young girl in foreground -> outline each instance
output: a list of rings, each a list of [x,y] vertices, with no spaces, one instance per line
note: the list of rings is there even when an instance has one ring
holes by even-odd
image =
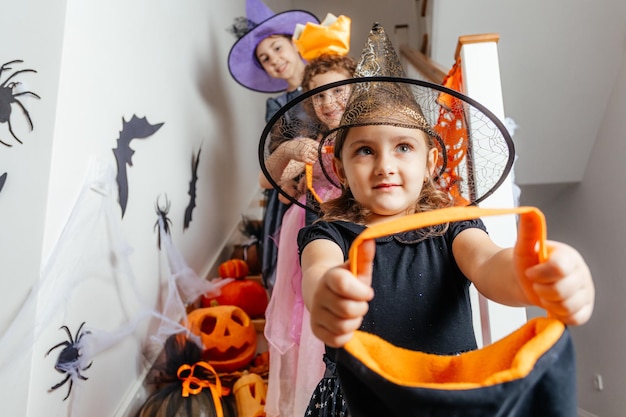
[[[477,348],[472,323],[469,287],[473,283],[478,291],[493,301],[512,306],[529,306],[534,298],[554,317],[572,326],[586,323],[593,311],[594,289],[589,269],[579,253],[564,243],[548,242],[549,256],[546,262],[538,264],[524,256],[523,243],[528,234],[524,223],[520,223],[517,248],[502,249],[489,238],[482,220],[459,221],[363,242],[360,248],[356,279],[347,266],[348,250],[356,236],[371,225],[410,214],[451,206],[449,195],[439,190],[436,184],[438,152],[432,127],[427,124],[418,105],[410,94],[400,98],[408,87],[390,86],[387,91],[374,92],[382,84],[372,83],[360,97],[356,97],[358,85],[349,101],[334,141],[334,170],[342,185],[341,196],[322,205],[323,216],[320,221],[302,230],[298,237],[303,275],[302,291],[305,304],[310,313],[313,333],[327,345],[326,354],[332,361],[335,348],[343,346],[357,329],[375,334],[397,346],[433,354],[452,355]],[[318,386],[309,406],[310,415],[326,416],[347,415],[338,379],[332,376],[333,369],[330,365],[326,376]],[[527,293],[521,285],[521,279],[531,280],[533,294]],[[345,117],[361,112],[350,121]]]

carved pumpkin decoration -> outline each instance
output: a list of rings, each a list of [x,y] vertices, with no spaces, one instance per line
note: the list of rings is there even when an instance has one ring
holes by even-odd
[[[231,372],[242,369],[250,363],[255,356],[257,343],[257,334],[251,319],[241,308],[230,305],[215,306],[197,309],[188,314],[188,320],[190,331],[200,337],[204,345],[203,358],[219,372]]]
[[[248,265],[244,260],[240,259],[231,259],[224,262],[218,267],[218,273],[221,278],[235,278],[240,279],[246,277],[249,273],[249,269]]]
[[[233,392],[235,396],[237,415],[239,417],[265,417],[266,414],[264,410],[266,399],[267,387],[264,381],[258,374],[252,373],[246,373],[237,380],[233,387]]]
[[[265,311],[269,302],[269,297],[267,291],[260,282],[249,279],[237,279],[227,284],[221,288],[219,296],[207,296],[203,295],[200,300],[202,307],[210,307],[216,305],[234,305],[244,310],[252,319],[261,318],[265,315]]]

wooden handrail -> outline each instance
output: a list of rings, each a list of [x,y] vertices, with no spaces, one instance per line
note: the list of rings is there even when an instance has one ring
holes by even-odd
[[[400,45],[400,54],[408,60],[426,79],[426,80],[437,84],[441,84],[449,71],[422,53],[414,49],[407,45]]]
[[[456,61],[459,57],[460,51],[463,45],[467,44],[476,43],[489,42],[493,42],[497,43],[499,40],[499,33],[489,33],[487,34],[483,34],[469,35],[459,36],[456,49],[454,57]]]

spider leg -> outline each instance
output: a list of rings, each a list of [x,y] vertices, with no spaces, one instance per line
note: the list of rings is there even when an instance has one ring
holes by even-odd
[[[67,326],[64,325],[59,328],[59,329],[63,329],[66,333],[68,336],[68,337],[70,344],[74,344],[75,342],[69,329]],[[81,326],[82,328],[82,325]]]
[[[70,395],[73,384],[73,380],[71,378],[69,381],[69,386],[68,391],[66,395],[63,399],[64,402],[69,396]]]
[[[76,373],[77,377],[83,380],[88,380],[88,377],[83,376],[77,369]],[[83,370],[87,369],[88,367],[87,368],[83,368]]]
[[[76,340],[77,343],[82,337],[81,331],[86,322],[82,322],[78,329],[76,333],[77,336],[78,334],[78,338]],[[90,332],[85,332],[88,333],[92,333]]]
[[[49,355],[52,351],[53,350],[59,347],[64,346],[68,346],[71,344],[67,341],[63,341],[65,342],[61,342],[51,348],[46,352],[45,356]]]
[[[12,147],[12,145],[1,140],[0,139],[0,143],[8,147]]]
[[[15,134],[12,129],[12,126],[10,120],[8,120],[8,125],[9,131],[14,138],[21,144],[22,144],[22,142]]]
[[[32,120],[29,114],[29,113],[24,106],[18,99],[14,99],[14,102],[19,106],[26,118],[29,124],[31,132],[33,129],[33,125]]]
[[[28,72],[32,72],[36,73],[38,71],[31,69],[25,69],[17,71],[16,71],[7,78],[0,86],[1,87],[5,87],[9,81],[17,75],[21,73]],[[5,68],[8,69],[10,68]]]
[[[14,60],[3,64],[0,68],[0,75],[2,71],[13,69],[7,66],[16,63],[23,63],[23,60]]]
[[[28,94],[35,97],[36,98],[41,99],[41,97],[35,93],[30,91],[25,91],[13,95],[14,98],[20,96]]]
[[[49,389],[49,392],[57,389],[63,385],[69,380],[70,380],[70,374],[66,374],[68,375],[60,382],[56,384]],[[71,381],[70,382],[71,384]]]

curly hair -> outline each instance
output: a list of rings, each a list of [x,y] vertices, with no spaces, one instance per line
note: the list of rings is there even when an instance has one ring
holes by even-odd
[[[354,74],[356,67],[356,63],[354,59],[346,55],[327,54],[323,54],[310,61],[305,68],[302,84],[301,83],[303,92],[311,91],[311,82],[313,77],[330,72],[343,72],[350,77]],[[319,121],[312,104],[312,100],[304,100],[303,106],[308,115],[316,121]]]

